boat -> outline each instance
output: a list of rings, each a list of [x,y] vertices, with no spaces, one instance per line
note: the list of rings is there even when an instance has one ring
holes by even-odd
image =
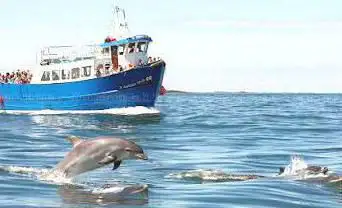
[[[148,57],[148,50],[149,46],[152,41],[151,37],[147,35],[140,35],[126,36],[116,33],[113,37],[109,36],[105,38],[104,42],[97,44],[81,46],[51,46],[43,48],[40,52],[37,65],[29,76],[25,71],[24,76],[30,77],[29,81],[14,83],[6,83],[2,82],[0,85],[0,109],[5,110],[101,110],[116,108],[134,107],[136,106],[153,107],[160,92],[164,75],[165,67],[165,61],[160,58]],[[128,28],[123,8],[115,7],[114,14],[123,13],[124,19],[116,24],[119,28]]]

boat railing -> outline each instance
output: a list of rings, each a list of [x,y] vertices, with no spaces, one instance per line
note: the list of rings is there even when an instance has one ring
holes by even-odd
[[[100,52],[98,52],[101,48],[95,45],[85,45],[81,46],[52,46],[46,47],[41,50],[40,60],[40,64],[43,65],[55,64],[73,62],[83,60],[95,59],[96,55]]]

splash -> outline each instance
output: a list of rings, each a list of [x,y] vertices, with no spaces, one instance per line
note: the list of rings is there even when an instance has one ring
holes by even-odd
[[[45,172],[41,174],[39,174],[37,175],[37,179],[43,181],[48,182],[52,182],[52,183],[61,185],[62,184],[74,184],[73,182],[73,178],[67,178],[64,174],[57,171],[51,170],[47,171],[49,172]]]
[[[281,177],[285,177],[290,178],[296,180],[303,180],[320,179],[329,177],[329,174],[325,174],[322,172],[313,172],[309,170],[309,168],[310,166],[305,162],[303,158],[297,155],[295,155],[291,157],[291,161],[290,162],[285,168],[283,173],[279,175]]]
[[[296,175],[300,172],[308,167],[308,166],[304,160],[304,159],[296,155],[294,156],[292,156],[291,159],[290,163],[285,167],[284,173],[282,173],[283,176],[287,176]]]
[[[172,173],[165,177],[170,178],[182,179],[191,180],[195,180],[211,182],[222,182],[237,181],[241,181],[252,180],[263,176],[249,175],[235,175],[226,173],[220,170],[204,169],[199,169],[197,170],[192,170],[179,173]]]
[[[148,185],[132,185],[114,184],[110,184],[112,185],[107,185],[103,187],[99,188],[93,188],[95,189],[91,190],[91,193],[96,194],[112,194],[117,193],[123,194],[121,193],[131,194],[140,193],[145,191],[148,189]]]
[[[71,203],[81,203],[85,202],[97,204],[123,203],[136,204],[143,204],[147,203],[148,195],[148,185],[137,185],[113,184],[109,184],[102,186],[98,186],[94,184],[90,186],[86,184],[78,183],[73,182],[72,178],[66,178],[65,175],[59,172],[52,169],[43,169],[30,167],[8,166],[0,166],[0,171],[7,172],[15,174],[25,175],[43,182],[57,185],[61,185],[58,188],[58,192],[64,201]]]
[[[48,173],[50,171],[47,169],[42,169],[30,167],[26,167],[12,166],[0,166],[0,171],[8,172],[13,173],[25,175],[29,175],[33,176],[37,175],[44,174]]]
[[[31,167],[10,166],[9,166],[0,166],[0,171],[2,171],[16,174],[25,175],[42,181],[51,182],[57,184],[63,184],[72,183],[72,179],[71,178],[67,178],[62,174],[52,170],[52,169],[35,168]]]
[[[160,113],[159,109],[154,108],[150,108],[141,106],[136,106],[138,107],[117,108],[101,110],[75,110],[71,111],[65,110],[44,110],[32,111],[28,110],[28,111],[6,110],[1,110],[0,113],[3,114],[24,115],[53,115],[74,114],[86,115],[93,114],[99,114],[120,115],[159,115]]]

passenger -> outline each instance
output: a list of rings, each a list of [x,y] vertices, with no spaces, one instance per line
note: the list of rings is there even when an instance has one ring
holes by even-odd
[[[10,74],[10,79],[9,80],[11,84],[12,82],[12,85],[15,81],[15,75],[13,71],[11,75]]]
[[[24,71],[16,70],[18,71],[10,73],[8,72],[4,74],[0,74],[0,83],[18,84],[25,83],[30,83],[33,75],[28,71],[30,70]]]
[[[138,64],[138,66],[143,66],[143,62],[142,59],[139,59]]]
[[[96,70],[96,75],[97,77],[101,77],[101,72],[99,68],[97,69]]]

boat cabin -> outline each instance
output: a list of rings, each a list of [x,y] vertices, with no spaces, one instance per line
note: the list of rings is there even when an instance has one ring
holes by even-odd
[[[149,43],[153,41],[149,36],[143,35],[138,35],[129,38],[118,40],[109,37],[105,39],[104,43],[97,45],[91,45],[80,47],[65,46],[49,47],[42,50],[40,65],[33,77],[31,82],[32,84],[36,83],[43,84],[71,82],[81,80],[90,79],[122,72],[130,69],[148,64],[148,52],[147,54]]]

